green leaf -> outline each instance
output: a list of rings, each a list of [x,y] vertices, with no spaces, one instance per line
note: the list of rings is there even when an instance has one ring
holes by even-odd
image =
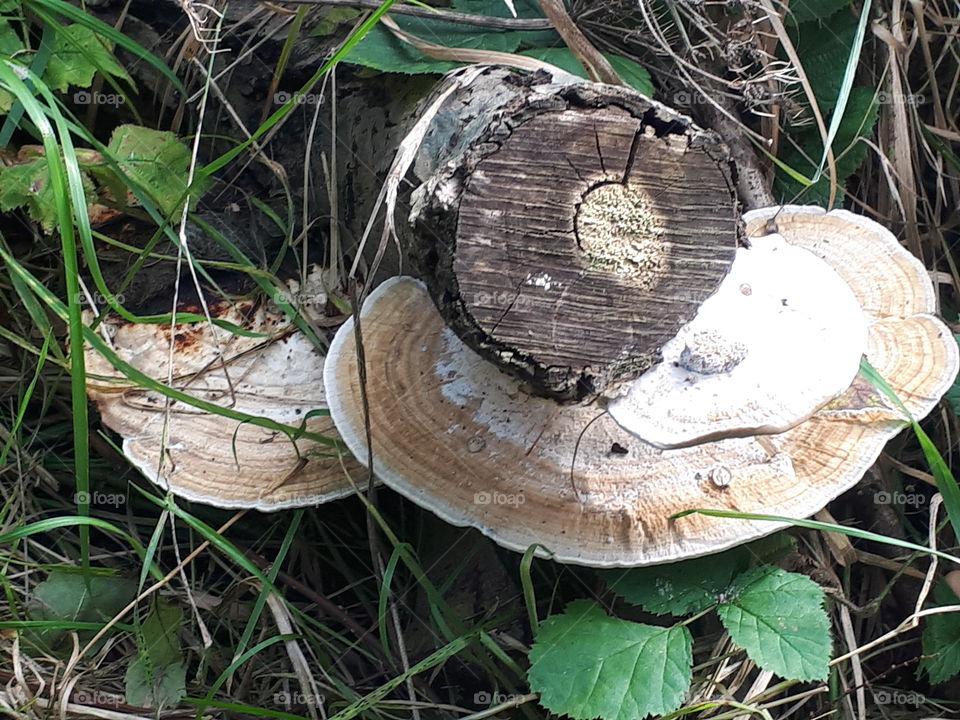
[[[189,150],[173,133],[155,130],[127,123],[114,129],[107,149],[116,160],[125,176],[145,190],[163,212],[169,217],[181,209],[187,192],[187,180],[191,156]],[[116,186],[115,179],[109,176],[113,171],[105,166],[101,168],[91,168],[91,172],[107,186]]]
[[[110,575],[85,575],[81,573],[53,570],[47,579],[37,585],[32,594],[33,609],[32,618],[39,619],[95,622],[109,620],[133,599],[137,584],[133,580]]]
[[[12,27],[8,18],[0,18],[0,54],[7,56],[12,56],[25,48],[20,34]]]
[[[827,20],[841,9],[850,8],[851,0],[793,0],[789,5],[785,18],[788,24],[797,24],[819,20]]]
[[[790,35],[802,62],[804,71],[811,85],[820,110],[825,115],[833,109],[838,97],[849,57],[853,49],[858,27],[858,17],[845,10],[832,15],[824,22],[809,22],[791,29]],[[800,99],[804,104],[808,100],[803,94]],[[812,113],[807,115],[812,120]]]
[[[128,666],[125,678],[125,692],[128,703],[153,708],[160,708],[175,705],[186,695],[185,670],[181,648],[176,632],[181,622],[182,614],[181,608],[162,599],[154,603],[152,610],[139,629],[139,656],[137,661]]]
[[[827,148],[831,147],[844,114],[854,80],[862,49],[866,29],[866,25],[871,13],[872,0],[864,0],[857,28],[845,66],[845,70],[840,85],[831,123],[828,129],[823,153],[814,179],[818,179],[828,158]]]
[[[960,613],[954,612],[927,616],[924,621],[924,627],[921,640],[923,656],[919,665],[917,674],[924,672],[928,675],[930,683],[935,685],[946,681],[960,672]],[[960,600],[945,582],[940,581],[934,589],[935,607],[960,604]]]
[[[523,47],[546,47],[563,44],[554,30],[534,31],[511,31],[427,18],[393,15],[394,20],[400,28],[424,40],[448,47],[467,48],[512,53]],[[343,59],[346,61],[385,72],[396,72],[408,74],[427,73],[442,73],[466,63],[434,59],[424,55],[408,44],[398,39],[381,23],[367,33]],[[512,17],[502,0],[460,0],[454,3],[454,10],[477,15],[495,17]],[[515,4],[518,18],[537,18],[543,16],[534,0],[518,0]]]
[[[408,44],[396,38],[387,28],[379,24],[369,31],[343,58],[344,62],[352,63],[384,72],[392,72],[408,74],[435,73],[442,73],[459,66],[460,63],[433,59],[424,55]]]
[[[945,461],[936,446],[886,381],[864,356],[861,360],[861,374],[888,396],[909,419],[910,426],[916,436],[926,460],[936,481],[936,485],[941,495],[951,524],[957,537],[960,537],[960,488],[950,468]]]
[[[162,599],[154,604],[151,612],[141,626],[141,634],[145,650],[151,662],[156,665],[162,665],[181,659],[180,646],[176,631],[181,622],[182,612],[180,607]]]
[[[99,71],[130,81],[130,77],[114,57],[111,50],[99,36],[89,27],[78,23],[57,28],[52,55],[42,77],[46,85],[52,90],[64,92],[72,85],[80,87],[88,87],[92,84],[94,75]]]
[[[24,46],[20,36],[10,24],[9,20],[5,18],[0,18],[0,55],[7,57],[14,57],[18,52],[23,50]],[[8,113],[14,102],[14,96],[8,91],[4,89],[0,89],[0,114]]]
[[[93,30],[98,36],[121,47],[135,57],[135,61],[149,65],[167,80],[176,91],[183,93],[187,92],[180,79],[164,62],[137,42],[110,25],[90,14],[86,7],[75,7],[65,0],[30,0],[29,9],[43,22],[48,25],[60,25],[56,18],[68,18]],[[25,3],[17,2],[18,10]]]
[[[586,599],[570,603],[563,614],[551,616],[542,623],[529,654],[531,666],[527,674],[531,690],[540,693],[540,704],[552,712],[579,720],[598,718],[605,720],[639,720],[649,715],[671,712],[680,705],[691,680],[692,648],[691,636],[685,626],[659,627],[630,622],[607,616],[600,607]]]
[[[823,607],[823,589],[806,576],[788,572],[773,566],[762,566],[748,571],[736,579],[731,589],[731,597],[718,608],[719,617],[735,643],[745,650],[750,658],[761,667],[785,678],[804,681],[826,679],[831,646],[828,617]]]
[[[654,90],[649,74],[645,68],[629,58],[611,54],[603,54],[623,80],[640,93],[646,95],[652,95]],[[540,59],[574,75],[584,78],[588,77],[587,73],[576,57],[568,47],[537,48],[523,51],[519,54]]]
[[[56,207],[54,194],[49,179],[48,163],[43,159],[37,159],[25,163],[7,166],[0,166],[0,210],[6,212],[19,207],[26,207],[30,216],[39,222],[45,231],[51,232],[56,223]]]
[[[792,538],[784,533],[777,533],[766,538],[713,555],[653,567],[607,570],[602,572],[602,576],[612,590],[628,602],[642,607],[651,613],[681,615],[700,612],[718,603],[721,594],[728,589],[734,577],[748,568],[753,559],[768,561],[776,559],[792,549],[794,544]]]
[[[135,580],[109,575],[97,575],[53,570],[47,578],[36,586],[30,598],[30,618],[36,620],[62,621],[66,623],[77,622],[106,622],[112,618],[134,598],[137,587]],[[52,629],[39,632],[33,639],[36,643],[55,648],[61,641],[66,642],[66,629]],[[82,631],[79,636],[86,637],[92,635],[91,631]]]
[[[860,167],[866,156],[868,147],[859,139],[870,135],[877,118],[877,105],[872,88],[858,87],[851,90],[843,119],[839,125],[833,145],[835,157],[838,184],[842,187],[848,178]],[[780,159],[787,165],[810,179],[816,171],[816,161],[812,158],[819,158],[822,152],[822,141],[816,128],[811,127],[789,134],[799,148],[786,141]],[[787,202],[796,197],[802,202],[826,205],[829,197],[829,178],[823,175],[817,182],[805,187],[781,170],[777,171],[774,186],[774,194]]]
[[[628,602],[642,607],[651,613],[682,615],[699,612],[719,603],[719,594],[727,588],[735,575],[749,565],[749,557],[740,547],[717,555],[702,557],[662,566],[604,571],[603,575],[612,590]]]
[[[654,92],[654,88],[648,70],[633,60],[628,58],[617,55],[605,54],[605,56],[619,76],[625,82],[638,92],[647,96],[652,96]]]
[[[186,694],[186,669],[182,661],[152,668],[149,673],[145,663],[139,659],[128,666],[125,676],[125,694],[127,703],[143,707],[158,708],[176,706]]]
[[[564,46],[563,47],[543,48],[537,48],[523,51],[519,54],[526,56],[535,58],[551,64],[571,74],[584,78],[588,77],[585,69],[568,47]]]
[[[51,232],[57,226],[57,207],[55,194],[50,182],[49,165],[44,156],[26,162],[7,166],[0,165],[0,211],[6,212],[19,207],[25,207],[30,217],[39,222],[45,232]],[[93,198],[94,188],[88,177],[82,176],[89,200]]]

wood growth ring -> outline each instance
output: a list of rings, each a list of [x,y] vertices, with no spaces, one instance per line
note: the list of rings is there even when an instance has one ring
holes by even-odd
[[[466,344],[505,371],[524,380],[533,393],[565,402],[590,399],[640,375],[660,360],[660,348],[690,320],[727,274],[742,232],[727,152],[718,139],[670,110],[630,91],[602,86],[568,86],[491,80],[490,88],[481,83],[453,95],[436,118],[428,144],[433,154],[432,174],[423,178],[415,203],[413,257],[444,320]]]

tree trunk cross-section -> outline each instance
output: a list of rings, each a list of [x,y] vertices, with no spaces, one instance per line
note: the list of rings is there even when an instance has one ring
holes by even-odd
[[[642,373],[659,359],[659,350],[694,314],[727,273],[741,234],[731,165],[725,148],[716,137],[666,108],[625,89],[592,84],[553,84],[547,75],[524,76],[496,68],[450,96],[435,117],[414,168],[423,182],[413,195],[411,250],[419,271],[447,322],[470,347],[528,382],[536,393],[562,400],[588,399]]]

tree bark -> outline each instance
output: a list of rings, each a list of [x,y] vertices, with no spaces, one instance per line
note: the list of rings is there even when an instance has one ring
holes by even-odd
[[[625,88],[585,83],[556,83],[546,74],[524,75],[493,67],[471,83],[453,91],[433,119],[413,168],[420,185],[413,193],[407,248],[448,325],[472,348],[529,383],[534,392],[561,400],[580,400],[614,390],[617,383],[634,378],[659,360],[659,348],[694,316],[700,304],[713,293],[726,274],[741,236],[735,176],[726,148],[714,134],[695,127],[690,120]]]

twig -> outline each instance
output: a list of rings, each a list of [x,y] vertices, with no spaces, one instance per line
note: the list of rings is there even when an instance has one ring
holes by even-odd
[[[375,656],[382,657],[380,645],[373,640],[372,632],[361,625],[348,613],[335,602],[315,589],[307,585],[299,579],[281,570],[276,574],[276,581],[302,594],[315,604],[320,612],[332,619],[339,622],[352,631],[362,645]],[[246,548],[244,555],[263,571],[267,571],[272,563],[252,550]]]
[[[927,572],[923,586],[918,596],[913,614],[904,619],[899,625],[889,632],[830,661],[829,666],[834,666],[863,653],[872,648],[882,644],[902,633],[917,627],[921,618],[929,615],[954,612],[960,611],[960,605],[954,605],[921,609],[932,587],[938,563],[937,555],[931,555],[931,563]],[[939,494],[932,499],[929,512],[930,518],[928,541],[931,549],[936,549],[936,520],[937,512],[943,500]]]
[[[432,10],[426,8],[396,3],[390,7],[390,13],[452,22],[481,27],[510,30],[549,30],[553,27],[547,18],[515,18],[482,16],[447,10]],[[377,10],[382,4],[381,0],[285,0],[281,4],[350,7],[366,10]]]
[[[617,85],[626,85],[608,61],[581,31],[569,16],[561,0],[537,0],[539,5],[565,43],[586,71],[593,81]]]
[[[770,0],[760,0],[760,4],[766,12],[769,21],[779,39],[784,51],[794,67],[806,95],[825,149],[829,181],[829,196],[827,207],[833,207],[837,189],[837,177],[836,164],[825,123],[811,84],[804,70],[803,65],[779,14]]]
[[[83,657],[124,617],[136,607],[138,603],[169,583],[184,568],[207,549],[211,544],[211,540],[204,540],[198,547],[193,550],[165,575],[160,579],[147,588],[143,590],[102,627],[93,636],[82,649],[74,652],[62,675],[64,684],[68,681],[78,662]],[[245,510],[235,514],[216,530],[216,535],[223,535],[233,524],[246,515]],[[69,696],[61,696],[59,702],[64,703]]]

